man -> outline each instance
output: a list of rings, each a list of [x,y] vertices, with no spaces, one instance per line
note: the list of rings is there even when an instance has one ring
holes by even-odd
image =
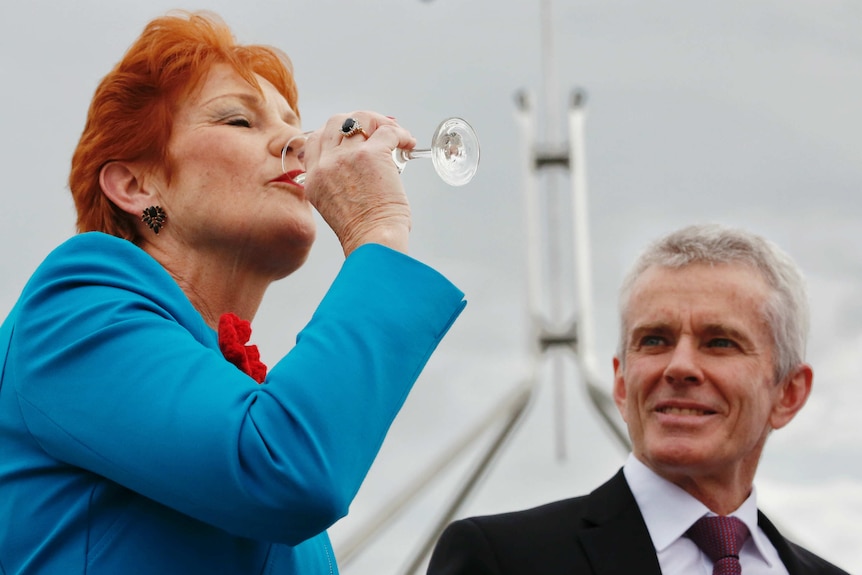
[[[813,371],[804,359],[809,314],[802,276],[791,259],[763,238],[744,232],[711,225],[687,227],[656,242],[641,255],[623,285],[620,298],[621,338],[614,364],[613,396],[630,434],[633,452],[617,475],[587,496],[555,502],[531,510],[455,521],[443,533],[430,562],[428,575],[535,574],[739,574],[847,574],[840,569],[785,539],[757,508],[753,478],[769,432],[785,426],[805,404],[811,390]],[[718,528],[712,543],[725,539],[734,540],[735,547],[717,551],[698,534]]]

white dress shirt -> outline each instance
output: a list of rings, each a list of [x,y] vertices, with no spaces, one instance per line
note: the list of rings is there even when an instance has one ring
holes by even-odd
[[[681,488],[659,476],[630,453],[624,467],[624,475],[640,509],[652,540],[663,575],[712,575],[713,563],[685,533],[694,522],[704,515],[715,515],[703,504]],[[757,524],[756,492],[752,488],[752,493],[740,507],[731,514],[744,522],[751,534],[740,551],[740,562],[743,575],[788,575],[788,571],[781,561],[776,550]]]

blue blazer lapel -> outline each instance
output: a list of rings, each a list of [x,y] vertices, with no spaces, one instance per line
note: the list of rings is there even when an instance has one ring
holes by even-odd
[[[587,509],[583,518],[588,525],[579,531],[577,535],[596,575],[661,575],[661,571],[651,539],[639,509],[621,470],[613,478],[590,494]]]

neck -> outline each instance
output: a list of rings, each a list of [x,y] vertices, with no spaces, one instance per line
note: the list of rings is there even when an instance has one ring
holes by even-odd
[[[210,327],[217,330],[219,318],[225,313],[231,312],[246,320],[250,321],[254,318],[267,288],[275,279],[250,267],[239,256],[225,259],[223,254],[213,254],[209,256],[194,252],[190,253],[164,250],[151,243],[140,246],[163,265]]]
[[[725,482],[706,480],[702,478],[696,479],[689,477],[684,477],[673,482],[701,502],[713,512],[719,515],[729,515],[740,507],[752,492],[752,483],[744,481],[735,482],[730,485]]]
[[[679,466],[661,465],[646,460],[637,454],[638,459],[657,474],[684,490],[718,515],[728,515],[740,507],[752,492],[753,481],[762,448],[762,444],[742,461],[733,464],[719,463],[711,468],[704,467],[702,462],[688,466]]]

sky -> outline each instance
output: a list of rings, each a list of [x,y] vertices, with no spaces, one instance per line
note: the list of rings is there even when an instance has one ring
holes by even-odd
[[[515,122],[515,94],[528,92],[537,106],[540,144],[557,144],[567,102],[575,89],[586,93],[585,144],[593,305],[581,311],[567,297],[561,304],[566,319],[589,316],[593,320],[597,363],[608,389],[617,336],[616,291],[639,249],[658,236],[690,223],[717,222],[746,228],[773,239],[797,260],[807,277],[813,315],[808,357],[815,371],[814,394],[796,419],[769,439],[756,481],[761,508],[794,539],[853,573],[862,570],[862,438],[857,413],[862,398],[862,150],[862,4],[848,0],[726,0],[722,2],[583,0],[550,3],[552,26],[543,28],[538,0],[378,0],[129,2],[125,0],[12,0],[0,6],[0,101],[6,114],[0,144],[4,190],[0,221],[0,312],[9,311],[30,274],[51,249],[74,233],[74,211],[66,183],[70,159],[95,87],[149,21],[173,8],[212,10],[224,17],[242,43],[272,44],[293,58],[305,129],[315,128],[333,114],[368,108],[395,117],[423,143],[442,119],[454,115],[469,119],[479,134],[483,154],[477,177],[464,188],[449,188],[436,177],[429,162],[409,163],[403,175],[413,211],[411,254],[445,274],[465,291],[469,304],[420,377],[347,517],[330,530],[337,552],[364,528],[378,510],[523,381],[536,381],[536,395],[525,417],[459,516],[514,510],[590,491],[617,470],[627,456],[589,406],[571,355],[537,356],[527,304],[522,138]],[[254,339],[270,365],[287,352],[342,263],[341,250],[324,224],[307,266],[271,288],[254,323]],[[402,573],[490,436],[484,436],[342,571],[348,575]],[[562,171],[540,178],[549,215],[565,198],[569,175]],[[568,264],[566,243],[559,240],[541,251]]]

